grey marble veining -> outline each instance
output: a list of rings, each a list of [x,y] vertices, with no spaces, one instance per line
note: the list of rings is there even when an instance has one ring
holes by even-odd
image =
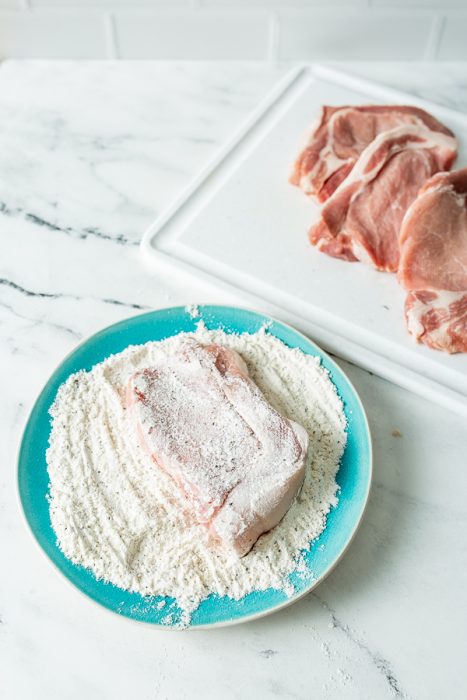
[[[459,418],[357,368],[341,363],[360,392],[372,425],[375,455],[374,484],[365,518],[351,548],[329,578],[304,600],[268,618],[232,628],[186,634],[163,632],[123,620],[93,605],[57,575],[34,543],[21,518],[15,492],[15,454],[24,421],[38,391],[61,358],[83,338],[103,326],[145,309],[197,301],[236,303],[234,298],[190,279],[145,269],[136,246],[144,229],[182,189],[287,68],[255,64],[85,63],[9,62],[0,67],[0,369],[1,377],[0,438],[0,685],[4,700],[133,698],[182,699],[286,698],[305,699],[463,698],[467,608],[467,568],[465,564],[467,430]],[[382,64],[346,66],[356,73],[467,111],[467,70],[465,64]]]

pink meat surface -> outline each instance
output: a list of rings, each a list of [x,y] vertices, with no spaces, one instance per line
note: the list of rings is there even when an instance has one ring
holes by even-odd
[[[291,183],[301,188],[306,194],[316,197],[321,203],[328,199],[349,174],[363,151],[379,134],[403,125],[410,125],[422,127],[452,136],[452,132],[430,114],[416,107],[395,105],[323,107],[317,123],[312,129],[305,145],[294,164],[290,178]]]
[[[406,214],[400,233],[401,254],[398,275],[399,281],[409,292],[405,306],[406,319],[409,332],[419,341],[433,348],[450,352],[467,352],[467,168],[450,173],[440,173],[431,178],[420,191],[419,195]]]
[[[409,291],[405,304],[405,312],[408,331],[420,342],[434,349],[452,353],[467,352],[467,292],[456,292],[427,290]]]
[[[215,541],[240,556],[246,555],[260,535],[277,525],[289,508],[303,483],[309,438],[303,427],[279,414],[267,401],[257,386],[249,377],[246,365],[237,353],[219,345],[203,346],[193,340],[187,340],[182,351],[153,366],[137,372],[130,378],[127,390],[127,407],[132,411],[141,445],[157,465],[169,474],[184,494],[188,508],[195,520],[206,525]]]
[[[404,125],[380,134],[361,154],[351,172],[322,207],[320,219],[309,231],[310,242],[329,255],[352,261],[358,260],[370,264],[379,270],[396,271],[399,263],[399,231],[405,213],[415,199],[420,188],[434,173],[450,168],[456,156],[456,140],[448,134],[428,130],[425,126]]]

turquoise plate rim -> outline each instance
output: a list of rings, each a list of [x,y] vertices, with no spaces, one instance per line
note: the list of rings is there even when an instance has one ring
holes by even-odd
[[[91,572],[70,562],[59,549],[50,522],[47,498],[49,482],[45,454],[50,432],[50,419],[48,411],[59,387],[69,375],[81,369],[89,369],[97,363],[128,346],[165,338],[184,331],[194,331],[200,319],[209,328],[221,328],[227,332],[254,332],[262,328],[290,346],[319,357],[342,398],[348,423],[348,440],[337,476],[340,491],[338,505],[328,514],[325,529],[304,555],[312,574],[312,578],[302,578],[295,573],[290,577],[295,591],[289,598],[283,592],[272,589],[254,592],[238,601],[226,597],[220,598],[212,595],[199,605],[187,629],[211,628],[241,623],[262,617],[292,604],[315,588],[336,566],[350,545],[362,519],[368,500],[373,472],[373,456],[370,430],[364,407],[353,385],[341,368],[311,340],[287,324],[254,310],[235,306],[195,305],[199,313],[195,318],[185,306],[162,308],[133,316],[108,326],[85,339],[66,355],[44,385],[27,418],[18,449],[17,491],[23,515],[34,540],[56,569],[75,589],[105,609],[132,621],[142,622],[164,629],[180,629],[183,617],[173,598],[149,598],[123,590],[112,584],[97,580]],[[159,610],[156,604],[165,601],[165,609]]]

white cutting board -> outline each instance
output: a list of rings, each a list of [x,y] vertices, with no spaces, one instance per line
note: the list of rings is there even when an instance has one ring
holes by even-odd
[[[453,129],[461,144],[456,167],[467,165],[467,117],[460,113],[322,66],[313,66],[292,71],[273,91],[238,132],[168,211],[158,218],[142,238],[142,252],[146,259],[156,264],[171,264],[236,291],[248,303],[300,328],[328,350],[424,396],[467,415],[467,353],[451,356],[416,344],[406,331],[403,318],[404,292],[392,274],[377,272],[362,264],[339,261],[320,253],[307,242],[307,230],[318,214],[318,207],[287,181],[289,168],[298,152],[302,137],[324,104],[405,103],[424,107]]]

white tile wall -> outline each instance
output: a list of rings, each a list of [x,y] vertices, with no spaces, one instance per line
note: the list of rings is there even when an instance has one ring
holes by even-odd
[[[456,60],[460,59],[467,60],[467,16],[452,16],[444,18],[444,26],[438,50],[439,58],[443,60]]]
[[[281,59],[287,60],[334,59],[409,59],[467,60],[467,0],[0,0],[0,57],[75,58],[90,57],[176,59]]]
[[[201,6],[220,7],[225,7],[240,6],[252,8],[253,7],[265,7],[273,10],[282,9],[286,9],[318,7],[329,7],[330,5],[336,7],[360,7],[369,5],[369,0],[276,0],[197,0]]]
[[[467,4],[466,0],[370,0],[370,4],[374,4],[375,6],[392,7],[398,8],[402,7],[407,8],[429,8],[437,10],[440,12],[454,8],[467,9]]]
[[[379,60],[392,59],[409,60],[423,57],[433,19],[429,15],[405,14],[403,21],[396,15],[389,13],[373,15],[366,11],[349,12],[342,16],[329,11],[318,11],[308,13],[290,12],[280,16],[279,44],[278,49],[280,59],[342,59],[359,60],[374,59]]]
[[[269,36],[269,17],[263,12],[209,12],[201,11],[172,11],[155,14],[130,11],[115,13],[116,42],[121,57],[143,59],[149,58],[162,59],[263,59],[268,56]]]
[[[95,0],[25,0],[35,7],[55,8],[59,7],[66,8],[75,8],[79,7],[94,8],[99,10],[118,9],[124,8],[147,9],[151,8],[155,10],[177,8],[181,7],[190,8],[193,4],[193,0]]]
[[[102,22],[101,16],[94,12],[59,12],[2,12],[0,16],[0,58],[12,57],[17,58],[105,58],[105,45],[103,41]]]

